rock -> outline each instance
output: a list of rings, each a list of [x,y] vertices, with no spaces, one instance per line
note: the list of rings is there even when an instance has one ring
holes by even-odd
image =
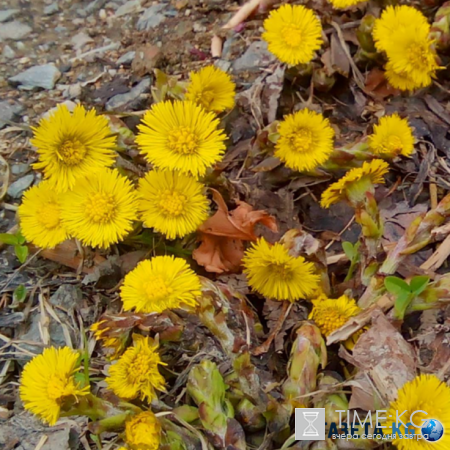
[[[83,31],[81,31],[75,35],[71,38],[71,43],[74,49],[77,50],[81,50],[85,45],[89,43],[94,42],[92,38],[87,34]]]
[[[135,57],[136,52],[134,51],[129,51],[120,57],[116,62],[117,66],[124,65],[130,65]]]
[[[25,317],[23,312],[12,312],[14,313],[0,314],[0,327],[9,327],[14,328],[18,325],[24,321],[24,317]]]
[[[0,10],[0,23],[6,22],[8,20],[12,17],[17,13],[19,12],[19,9],[8,9],[6,10]]]
[[[19,163],[17,164],[13,164],[10,169],[12,174],[17,176],[18,175],[22,175],[26,173],[30,170],[30,165],[25,163]]]
[[[33,183],[34,179],[34,174],[28,174],[12,183],[8,188],[7,193],[10,197],[15,198],[20,198],[23,192]]]
[[[94,0],[85,7],[85,8],[77,10],[77,14],[82,17],[86,17],[86,16],[90,15],[103,7],[107,1],[108,0]]]
[[[13,77],[9,78],[9,82],[14,85],[20,85],[22,89],[29,90],[36,88],[41,88],[49,90],[53,89],[56,81],[60,78],[61,74],[57,68],[52,64],[44,64],[46,65],[34,66],[24,71]]]
[[[163,4],[156,4],[146,9],[143,13],[139,19],[137,23],[137,29],[141,31],[144,30],[149,30],[156,27],[162,23],[165,19],[164,15],[159,13],[167,6]]]
[[[121,94],[116,95],[108,100],[105,106],[106,110],[111,111],[111,110],[120,111],[128,109],[133,109],[133,103],[139,101],[139,97],[143,94],[149,91],[151,83],[150,77],[145,77],[142,81],[132,88],[129,92]]]
[[[57,1],[54,1],[54,2],[44,8],[44,14],[48,16],[52,15],[58,12],[59,12],[59,6]]]
[[[76,103],[70,100],[67,100],[58,104],[59,106],[64,105],[66,106],[69,112],[73,112],[75,108],[77,105]],[[50,109],[42,115],[42,119],[46,119],[48,118],[57,110],[58,106],[56,106]]]
[[[259,71],[263,67],[267,67],[276,60],[275,56],[270,53],[267,48],[267,43],[263,41],[256,41],[251,44],[247,49],[243,55],[234,61],[232,67],[235,72],[246,71],[244,70],[255,72]]]
[[[31,27],[19,21],[13,21],[0,25],[0,40],[15,40],[17,41],[22,39],[29,35],[32,31]]]
[[[3,49],[2,56],[8,59],[13,59],[16,55],[14,51],[9,45],[5,45]]]
[[[115,13],[115,17],[120,17],[126,15],[135,13],[140,11],[141,9],[141,0],[129,0],[118,8]]]
[[[147,74],[151,73],[161,60],[162,54],[161,49],[155,45],[147,44],[142,46],[136,50],[136,54],[131,67],[133,73],[140,77],[142,77]]]
[[[9,102],[5,101],[1,101],[0,104],[0,129],[7,125],[9,121],[12,121],[16,115],[17,115],[23,110],[23,106],[18,104],[10,104]]]

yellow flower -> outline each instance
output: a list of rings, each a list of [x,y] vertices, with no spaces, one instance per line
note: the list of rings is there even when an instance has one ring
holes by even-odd
[[[310,110],[304,109],[293,114],[286,116],[283,121],[279,124],[278,131],[280,135],[275,148],[275,156],[284,162],[286,166],[294,170],[301,171],[310,171],[323,164],[327,161],[333,150],[333,143],[334,131],[331,127],[328,120],[320,114]]]
[[[150,313],[154,312],[159,313],[169,309],[180,308],[183,304],[193,306],[197,305],[196,296],[200,295],[201,282],[199,278],[183,259],[172,256],[157,256],[139,263],[137,267],[125,277],[121,292],[124,310],[128,311],[134,308],[136,312]]]
[[[83,244],[92,246],[105,248],[122,240],[132,229],[132,221],[136,219],[137,209],[137,200],[131,182],[120,174],[116,169],[102,169],[89,176],[78,180],[72,191],[66,193],[63,198],[64,202],[62,210],[63,221],[72,236],[80,240]]]
[[[414,425],[422,426],[426,420],[433,419],[438,421],[442,424],[444,431],[442,438],[438,441],[434,442],[429,442],[423,438],[421,440],[413,439],[394,439],[393,444],[400,450],[448,450],[450,447],[450,410],[448,406],[450,403],[450,389],[447,385],[434,375],[421,375],[408,382],[398,391],[397,400],[391,403],[386,414],[388,418],[386,425],[389,425],[388,429],[384,430],[385,434],[392,434],[391,424],[396,422],[397,410],[399,415],[406,411],[401,417],[406,425],[409,421],[410,417],[412,413],[416,412],[413,418]],[[411,426],[410,428],[415,430],[416,435],[421,435],[421,428]],[[402,433],[405,434],[412,434],[412,429],[410,433],[405,433],[404,426],[400,424]],[[415,411],[426,411],[424,413]]]
[[[119,397],[130,400],[138,397],[142,400],[152,401],[156,396],[155,390],[164,391],[165,387],[165,381],[163,377],[159,372],[158,365],[165,365],[161,361],[158,352],[158,345],[149,337],[145,337],[138,335],[134,336],[135,341],[134,346],[128,348],[115,364],[112,365],[109,370],[109,375],[106,379],[109,388]]]
[[[108,349],[108,358],[112,360],[117,359],[122,352],[126,344],[128,333],[123,333],[120,324],[116,329],[112,330],[108,325],[108,320],[101,320],[94,323],[89,329],[94,332],[95,339],[101,341],[104,348]]]
[[[146,227],[150,227],[163,234],[169,239],[173,239],[184,236],[195,231],[208,217],[208,200],[204,192],[204,186],[192,177],[176,172],[166,170],[162,171],[149,171],[144,178],[140,179],[138,188],[140,217]]]
[[[41,248],[52,248],[64,241],[69,237],[66,229],[61,220],[61,213],[62,199],[61,194],[56,192],[53,185],[48,181],[43,181],[38,185],[32,187],[25,192],[23,196],[22,203],[18,210],[21,230],[23,235],[28,241]]]
[[[392,63],[388,62],[386,65],[385,77],[388,81],[391,86],[398,89],[405,91],[411,91],[417,89],[416,83],[412,77],[409,72],[400,72],[398,73],[394,71]]]
[[[59,417],[62,404],[66,401],[71,400],[75,402],[77,396],[83,396],[89,394],[89,387],[82,388],[74,379],[74,374],[80,369],[79,357],[78,353],[67,347],[57,349],[52,347],[44,350],[42,354],[35,357],[26,365],[22,373],[20,388],[20,395],[25,408],[30,411],[44,421],[51,425],[55,424]]]
[[[225,150],[224,142],[226,137],[222,130],[218,130],[219,122],[213,112],[207,112],[200,106],[188,101],[168,101],[155,104],[144,116],[141,123],[138,127],[140,132],[135,140],[148,160],[156,167],[179,171],[185,173],[189,173],[196,177],[204,175],[207,168],[220,161]]]
[[[116,139],[111,133],[107,118],[103,116],[98,116],[94,109],[87,111],[82,105],[77,105],[71,115],[66,105],[60,105],[54,113],[48,118],[41,120],[38,127],[33,127],[34,137],[31,142],[37,149],[39,160],[33,167],[43,170],[45,178],[53,182],[57,190],[62,192],[72,188],[77,178],[89,175],[100,168],[109,166],[114,163],[116,156],[114,151]]]
[[[272,53],[281,61],[290,65],[305,64],[312,60],[316,52],[321,46],[323,41],[321,36],[322,28],[320,21],[312,10],[300,5],[292,5],[286,4],[271,12],[269,17],[264,22],[264,27],[265,31],[262,36],[264,40],[268,42],[268,49]]]
[[[362,168],[354,168],[347,172],[346,175],[336,182],[329,186],[327,190],[322,193],[321,204],[322,208],[328,208],[339,201],[347,199],[353,203],[358,203],[364,201],[366,192],[374,192],[374,184],[384,183],[384,175],[388,172],[389,166],[385,161],[378,159],[368,162],[364,162]]]
[[[300,299],[310,297],[318,287],[320,277],[315,272],[315,267],[313,263],[308,262],[302,257],[296,257],[290,256],[286,247],[278,242],[271,246],[264,238],[260,238],[245,254],[242,263],[250,286],[265,297],[272,298],[279,300],[288,300],[292,302]]]
[[[325,295],[321,295],[317,299],[312,300],[313,308],[309,316],[309,320],[314,320],[317,326],[323,335],[327,337],[334,331],[342,326],[352,317],[357,315],[362,311],[357,305],[354,299],[350,299],[348,296],[344,295],[336,299],[328,299]],[[361,334],[364,330],[360,330],[343,343],[347,348],[352,349]]]
[[[158,450],[159,448],[161,437],[161,426],[156,416],[150,411],[145,411],[134,416],[127,420],[125,424],[125,440],[128,446],[132,450]]]
[[[231,109],[234,105],[235,89],[235,85],[228,74],[222,70],[212,65],[210,65],[197,72],[191,72],[190,77],[190,83],[188,86],[185,98],[202,106],[206,110],[218,113],[227,109]]]
[[[369,137],[368,141],[370,150],[377,155],[392,158],[401,155],[406,156],[410,156],[414,149],[414,139],[413,132],[407,120],[400,118],[398,114],[392,114],[394,115],[382,117],[379,121],[379,124],[374,126],[374,133]]]
[[[373,32],[373,36],[376,47],[379,51],[383,51],[387,52],[396,46],[396,38],[407,30],[415,35],[426,38],[430,30],[430,26],[425,16],[420,11],[415,8],[410,6],[403,5],[401,6],[388,6],[383,12],[380,18],[375,21]]]
[[[347,8],[351,6],[353,6],[364,2],[367,0],[329,0],[329,1],[333,6],[333,7],[341,9]]]

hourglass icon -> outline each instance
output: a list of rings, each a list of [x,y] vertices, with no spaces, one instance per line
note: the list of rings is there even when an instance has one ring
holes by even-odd
[[[310,411],[302,411],[304,419],[308,422],[308,425],[304,431],[303,434],[304,437],[319,437],[319,433],[317,429],[313,426],[313,424],[317,419],[319,414],[318,412]]]

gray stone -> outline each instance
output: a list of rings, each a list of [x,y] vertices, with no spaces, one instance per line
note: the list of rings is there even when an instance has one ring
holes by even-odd
[[[15,85],[20,85],[22,89],[29,90],[36,88],[41,88],[49,90],[54,88],[56,81],[60,78],[61,74],[59,70],[52,64],[44,64],[46,65],[34,66],[24,71],[13,77],[9,78],[9,82]]]
[[[159,13],[167,6],[163,4],[156,4],[146,9],[143,13],[139,19],[137,23],[137,29],[141,31],[144,30],[149,30],[156,27],[162,23],[165,19],[164,15]]]
[[[54,2],[44,8],[44,14],[48,16],[52,15],[58,12],[59,12],[59,6],[57,1],[54,1]]]
[[[9,124],[9,122],[14,120],[15,116],[19,114],[23,110],[23,106],[16,104],[11,104],[5,100],[0,103],[0,129]]]
[[[81,17],[85,17],[95,12],[104,6],[107,1],[108,0],[95,0],[90,3],[84,8],[82,9],[78,9],[77,12]]]
[[[19,164],[15,164],[11,165],[11,173],[14,175],[22,175],[29,171],[30,169],[30,165],[25,163],[17,163]]]
[[[120,57],[117,61],[117,66],[124,65],[130,65],[135,57],[136,52],[134,51],[129,51]]]
[[[140,11],[141,9],[141,0],[129,0],[124,4],[117,9],[115,13],[115,17],[120,17],[126,15],[135,13]]]
[[[9,45],[5,45],[3,49],[2,56],[8,59],[13,59],[16,55],[14,51]]]
[[[93,41],[93,40],[88,34],[83,31],[81,31],[75,35],[71,38],[71,43],[74,49],[77,50],[81,50],[86,44],[94,42]]]
[[[127,109],[132,108],[132,104],[138,100],[141,95],[149,91],[151,83],[151,79],[149,77],[145,77],[140,83],[135,86],[128,92],[123,94],[119,94],[109,99],[105,106],[106,110],[110,111],[112,110],[119,111]]]
[[[7,193],[10,197],[15,198],[20,198],[23,192],[29,187],[30,187],[34,180],[34,174],[28,174],[12,183],[8,188]]]
[[[4,24],[0,24],[0,40],[19,40],[24,38],[29,35],[32,31],[31,27],[19,21],[13,21]]]
[[[247,49],[243,55],[234,61],[232,67],[235,72],[246,71],[258,72],[263,67],[267,67],[275,61],[275,56],[270,53],[267,48],[267,43],[263,41],[256,41],[251,44]]]
[[[0,10],[0,23],[6,22],[8,20],[12,17],[17,13],[20,11],[17,9],[8,9],[6,10]]]

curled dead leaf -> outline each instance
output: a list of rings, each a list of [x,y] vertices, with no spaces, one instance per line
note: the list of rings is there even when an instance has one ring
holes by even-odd
[[[213,190],[213,198],[218,207],[217,212],[199,227],[201,245],[193,253],[193,258],[208,271],[217,273],[230,272],[235,272],[239,270],[244,251],[243,241],[253,241],[257,239],[254,228],[257,223],[260,223],[267,227],[274,232],[278,230],[275,218],[263,210],[258,210],[254,211],[252,206],[244,202],[237,201],[238,207],[230,212],[221,194],[217,190]]]

